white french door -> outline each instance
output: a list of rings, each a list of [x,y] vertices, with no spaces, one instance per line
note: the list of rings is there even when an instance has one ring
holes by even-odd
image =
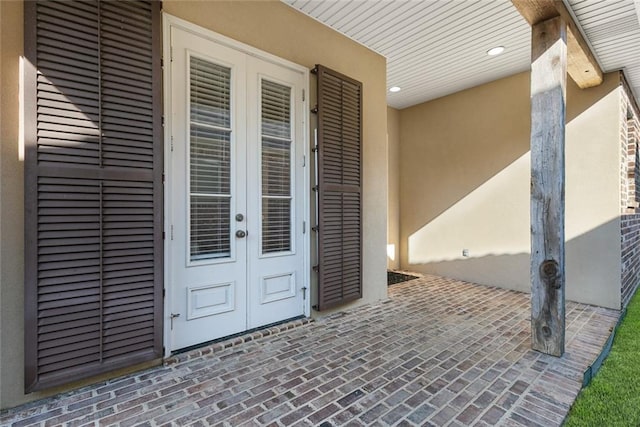
[[[172,59],[170,65],[170,144],[166,183],[168,187],[166,209],[169,226],[168,261],[168,286],[171,293],[167,314],[171,350],[176,350],[304,314],[306,281],[304,273],[305,256],[303,232],[305,190],[304,185],[304,111],[302,93],[305,80],[303,73],[256,57],[176,27],[170,27]]]

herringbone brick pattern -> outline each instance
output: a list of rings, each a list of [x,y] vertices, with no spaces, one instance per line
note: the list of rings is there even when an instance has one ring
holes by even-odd
[[[259,333],[175,357],[162,367],[88,387],[72,393],[10,410],[0,416],[1,425],[124,425],[178,425],[361,426],[490,426],[559,426],[580,389],[583,373],[598,354],[620,314],[616,311],[567,302],[567,354],[559,359],[529,350],[529,295],[432,276],[427,276],[389,288],[390,300],[339,313],[313,322],[298,322],[299,327],[270,330],[268,335]]]

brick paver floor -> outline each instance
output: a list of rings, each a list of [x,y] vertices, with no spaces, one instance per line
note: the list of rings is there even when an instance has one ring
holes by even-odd
[[[1,425],[186,425],[255,425],[388,426],[392,425],[479,426],[559,426],[580,389],[583,373],[599,353],[620,312],[574,303],[567,303],[566,355],[559,359],[529,350],[530,320],[529,295],[432,276],[427,276],[390,287],[390,300],[339,313],[313,322],[302,321],[268,330],[177,356],[162,367],[95,385],[1,413]]]

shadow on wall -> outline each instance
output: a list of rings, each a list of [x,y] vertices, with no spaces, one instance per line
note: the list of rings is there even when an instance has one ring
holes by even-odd
[[[524,73],[402,111],[402,131],[401,268],[525,291],[529,291],[530,215],[530,133],[529,74]],[[609,122],[612,113],[619,114],[618,74],[608,76],[599,88],[579,90],[572,81],[568,85],[567,132],[567,214],[566,233],[567,299],[615,308],[620,307],[620,234],[618,193],[612,194],[604,201],[590,198],[590,194],[613,193],[610,179],[602,185],[597,174],[604,172],[618,181],[619,145],[615,122],[600,131],[593,119],[607,112]],[[597,204],[606,204],[605,212],[590,212],[601,208]],[[610,157],[602,160],[602,151]]]
[[[406,109],[401,111],[401,223],[403,240],[428,224],[529,151],[529,100],[525,91],[528,85],[528,74],[515,76]],[[509,96],[514,93],[523,92],[523,97]]]
[[[620,270],[614,266],[620,266],[619,239],[611,238],[620,234],[620,220],[614,219],[590,231],[567,241],[565,246],[566,256],[565,264],[566,274],[566,298],[572,301],[619,309],[621,305]],[[471,253],[469,257],[434,260],[430,262],[412,264],[410,270],[439,275],[482,284],[497,286],[524,292],[530,292],[530,253],[527,251],[519,253],[488,253],[476,256]],[[612,266],[612,268],[599,268],[590,261],[595,259],[604,266]]]

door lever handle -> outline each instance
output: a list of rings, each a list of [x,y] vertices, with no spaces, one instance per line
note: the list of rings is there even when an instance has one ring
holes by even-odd
[[[173,323],[176,318],[180,317],[180,313],[172,313],[170,314],[171,330],[173,330]]]

